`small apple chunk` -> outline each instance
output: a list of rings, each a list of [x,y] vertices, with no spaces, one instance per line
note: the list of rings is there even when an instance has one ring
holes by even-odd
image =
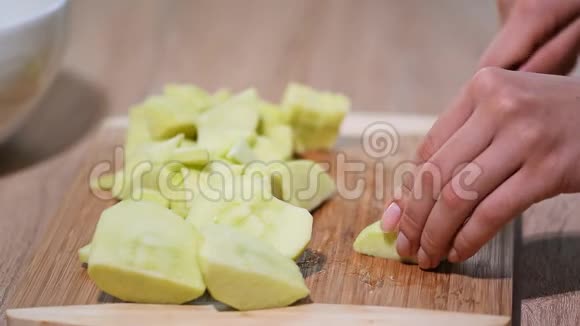
[[[262,176],[248,176],[244,175],[226,178],[222,184],[214,183],[211,188],[203,189],[200,194],[194,198],[186,221],[190,222],[198,229],[210,224],[221,224],[230,226],[267,242],[286,257],[295,258],[300,255],[310,240],[312,229],[312,215],[305,209],[291,205],[273,197],[271,193],[269,181]]]
[[[284,109],[289,111],[291,124],[294,131],[295,146],[295,150],[300,153],[310,150],[326,150],[331,148],[335,144],[339,131],[340,126],[343,120],[350,108],[350,101],[345,96],[328,92],[320,92],[306,86],[297,84],[289,84],[283,96],[282,105]]]
[[[234,163],[243,164],[250,162],[256,159],[254,154],[247,141],[243,139],[241,139],[233,145],[227,153],[226,158]]]
[[[217,156],[225,156],[228,150],[238,141],[244,140],[252,144],[255,137],[259,119],[258,110],[256,106],[260,100],[255,90],[251,89],[242,92],[222,103],[209,109],[200,116],[197,123],[198,127],[198,141],[199,145],[210,150],[211,153]]]
[[[271,176],[273,193],[276,197],[296,206],[304,208],[311,211],[318,207],[321,203],[333,196],[336,190],[336,187],[333,179],[320,165],[313,161],[307,160],[296,160],[287,162],[271,164],[268,168],[268,172]]]
[[[88,261],[90,253],[91,248],[91,244],[90,243],[82,247],[78,250],[78,257],[80,262],[84,264],[88,263]]]
[[[380,226],[380,220],[363,229],[356,239],[353,245],[355,251],[366,255],[400,261],[408,263],[417,263],[413,258],[403,257],[399,256],[396,249],[396,244],[397,232],[383,232]]]
[[[210,155],[208,150],[199,146],[195,145],[189,146],[181,146],[173,151],[170,159],[179,162],[189,166],[202,167],[210,161]]]
[[[281,160],[287,160],[292,158],[294,146],[294,134],[292,128],[288,125],[276,125],[268,128],[264,135],[269,138],[276,147],[276,152],[279,156]]]
[[[142,106],[137,106],[130,109],[129,114],[129,122],[126,136],[125,145],[125,151],[127,155],[131,155],[136,148],[143,144],[151,142],[153,139],[149,131],[146,119],[145,118],[145,110]]]
[[[307,296],[309,292],[298,266],[289,258],[281,255],[267,243],[230,227],[216,224],[209,224],[202,229],[203,242],[199,252],[199,260],[203,276],[211,295],[217,300],[239,310],[262,309],[287,306],[298,300]]]
[[[189,224],[169,210],[153,203],[130,201],[123,201],[103,212],[95,230],[88,261],[88,273],[90,277],[100,289],[125,301],[144,303],[167,303],[180,304],[194,299],[202,295],[205,290],[205,285],[202,278],[197,259],[200,238],[196,230]]]

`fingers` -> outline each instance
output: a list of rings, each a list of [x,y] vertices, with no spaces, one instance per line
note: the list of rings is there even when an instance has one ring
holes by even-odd
[[[479,67],[495,66],[515,70],[530,57],[537,47],[540,40],[544,40],[552,33],[554,28],[553,23],[546,22],[545,16],[535,14],[533,15],[528,12],[522,11],[517,11],[517,8],[513,8],[509,18],[503,27],[493,40],[480,59]]]
[[[455,175],[451,181],[444,186],[439,199],[431,211],[421,237],[420,248],[418,254],[418,263],[421,268],[427,269],[436,267],[448,252],[456,234],[465,221],[467,216],[471,214],[479,202],[520,168],[523,162],[521,150],[515,142],[498,141],[492,144],[471,163],[465,166],[460,172]]]
[[[447,259],[453,263],[464,261],[472,256],[487,242],[506,224],[515,216],[521,213],[528,207],[540,198],[543,191],[544,186],[538,182],[532,183],[536,176],[532,173],[528,173],[528,169],[522,168],[512,176],[504,183],[483,200],[475,210],[472,216],[456,235],[454,242]]]
[[[560,33],[541,48],[519,69],[523,71],[543,73],[558,74],[564,75],[570,72],[574,67],[578,55],[580,51],[580,19],[577,19],[564,29]]]
[[[453,177],[453,173],[458,166],[465,162],[470,162],[482,152],[490,143],[493,135],[494,127],[494,122],[480,111],[476,111],[469,119],[433,156],[428,162],[423,165],[415,175],[414,186],[411,196],[405,198],[402,217],[399,224],[399,234],[397,242],[397,250],[401,256],[416,256],[419,247],[424,226],[442,187]]]
[[[469,87],[465,87],[460,91],[459,95],[448,109],[442,113],[427,134],[417,151],[417,158],[420,163],[427,161],[437,152],[460,127],[464,125],[474,111],[474,106],[473,101],[469,93]]]
[[[417,150],[416,159],[419,163],[425,162],[430,159],[433,154],[438,151],[441,146],[466,122],[473,112],[474,107],[467,87],[464,87],[449,109],[442,113],[434,125],[427,134],[422,143]],[[405,206],[406,199],[413,189],[413,177],[404,176],[402,188],[403,197],[387,204],[381,219],[381,227],[386,232],[394,231],[398,225],[402,215],[402,211]]]

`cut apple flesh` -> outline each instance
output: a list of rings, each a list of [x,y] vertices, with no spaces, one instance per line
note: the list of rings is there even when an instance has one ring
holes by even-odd
[[[89,256],[90,254],[91,246],[92,245],[88,244],[79,249],[78,252],[78,257],[80,262],[83,263],[88,263]]]
[[[148,303],[172,303],[179,304],[195,299],[204,293],[205,287],[197,261],[199,238],[197,231],[180,217],[174,214],[169,210],[153,203],[129,201],[124,201],[104,211],[99,221],[92,241],[88,264],[88,274],[100,289],[114,296],[126,301]]]
[[[203,243],[199,252],[199,260],[204,279],[212,297],[238,310],[262,309],[287,306],[309,294],[298,266],[291,259],[281,255],[267,243],[230,227],[219,225],[211,224],[202,228]]]
[[[129,123],[126,136],[125,147],[125,152],[127,156],[130,156],[136,148],[142,144],[150,142],[153,140],[148,128],[147,122],[145,118],[145,109],[142,107],[135,107],[130,109],[129,114]]]
[[[383,232],[380,226],[380,220],[364,228],[354,242],[353,247],[355,251],[366,255],[411,263],[416,263],[415,259],[407,257],[402,257],[397,253],[396,244],[397,232]]]
[[[258,109],[256,108],[256,104],[259,100],[255,90],[247,90],[210,109],[200,116],[198,120],[198,143],[202,146],[210,150],[211,153],[220,156],[224,156],[229,149],[237,142],[241,140],[245,140],[251,143],[255,137],[259,119]]]
[[[273,193],[276,197],[296,206],[312,211],[335,193],[336,189],[335,183],[328,173],[316,162],[308,160],[296,160],[292,161],[272,164],[268,166],[268,172],[271,176]]]
[[[301,153],[310,150],[326,150],[331,148],[335,144],[339,131],[340,125],[350,108],[350,101],[345,97],[341,95],[325,92],[318,92],[309,87],[297,84],[290,84],[285,91],[282,102],[285,109],[289,111],[291,124],[294,130],[295,148],[297,152]]]
[[[221,189],[214,189],[213,193],[203,193],[194,199],[186,221],[190,222],[199,229],[209,224],[222,224],[230,226],[268,242],[283,255],[292,258],[298,257],[310,240],[312,229],[312,216],[307,210],[291,205],[273,197],[267,180],[259,176],[239,176],[228,182],[228,180]]]

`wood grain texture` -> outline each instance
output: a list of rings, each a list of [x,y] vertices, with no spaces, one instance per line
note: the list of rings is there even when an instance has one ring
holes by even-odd
[[[107,325],[112,326],[119,325],[189,325],[193,324],[214,325],[273,325],[319,325],[329,323],[336,325],[384,324],[395,326],[419,325],[448,326],[505,326],[509,324],[509,317],[445,312],[428,310],[408,309],[388,307],[341,305],[319,304],[300,305],[286,308],[244,312],[230,311],[219,311],[210,305],[184,306],[122,304],[105,304],[97,305],[16,309],[8,311],[8,326],[24,326]]]
[[[318,87],[340,90],[352,96],[355,110],[394,111],[436,114],[443,110],[461,83],[470,77],[480,54],[492,37],[497,25],[493,1],[438,0],[274,1],[229,1],[225,0],[205,1],[106,0],[96,1],[72,0],[69,46],[61,74],[24,129],[8,143],[0,147],[0,326],[8,300],[14,295],[15,285],[32,258],[87,154],[92,129],[103,115],[125,113],[129,106],[167,82],[176,81],[196,82],[207,88],[256,86],[267,98],[276,99],[287,81],[294,80],[310,83]],[[580,261],[577,256],[580,248],[580,201],[576,195],[555,198],[535,206],[524,214],[525,218],[515,225],[516,244],[514,317],[526,325],[579,325],[580,277]]]
[[[416,146],[421,137],[401,135],[397,151],[383,159],[376,160],[363,152],[358,139],[353,146],[344,140],[334,153],[310,153],[305,157],[328,164],[340,190],[337,195],[314,212],[313,239],[304,254],[298,261],[312,294],[301,302],[405,307],[501,315],[511,315],[512,271],[512,230],[508,227],[474,257],[463,264],[444,264],[435,271],[422,271],[416,266],[361,255],[353,251],[352,244],[359,231],[379,217],[385,200],[391,195],[395,183],[394,174],[398,166],[412,158]],[[52,306],[117,301],[96,289],[78,260],[77,249],[90,241],[97,221],[103,209],[112,205],[115,201],[98,199],[89,189],[89,173],[97,163],[112,159],[115,146],[123,142],[124,129],[105,126],[94,138],[84,162],[58,213],[51,221],[44,236],[32,259],[23,270],[23,275],[15,285],[13,294],[8,300],[8,307]],[[359,172],[353,172],[340,161],[361,164],[365,168]],[[352,190],[359,181],[365,186],[359,194]],[[193,303],[207,302],[207,297]],[[112,167],[119,162],[111,162]]]

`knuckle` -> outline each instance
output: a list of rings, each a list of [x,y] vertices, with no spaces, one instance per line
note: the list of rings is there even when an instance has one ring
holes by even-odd
[[[422,249],[424,250],[427,255],[432,256],[442,254],[440,253],[444,251],[441,244],[435,240],[437,238],[433,236],[429,230],[425,230],[422,235],[420,244]]]
[[[410,215],[408,210],[406,209],[401,220],[400,226],[400,230],[403,232],[410,242],[418,242],[420,238],[422,231],[422,225],[416,217],[412,215]]]
[[[473,77],[470,83],[471,88],[478,94],[487,94],[495,92],[495,90],[500,89],[503,81],[502,74],[502,69],[495,67],[486,67],[479,69]]]
[[[499,224],[500,224],[501,217],[497,212],[503,210],[499,207],[494,209],[489,207],[483,204],[478,206],[474,212],[472,219],[478,219],[479,224],[487,226],[493,228]]]
[[[441,200],[443,205],[448,209],[453,210],[457,210],[462,208],[465,204],[465,200],[455,191],[454,187],[452,187],[446,186],[441,193],[440,200]]]
[[[495,102],[492,107],[500,116],[502,119],[519,113],[525,110],[530,107],[531,101],[530,97],[523,91],[519,88],[512,85],[505,85],[499,94],[495,98]]]
[[[436,163],[428,162],[423,165],[421,169],[416,176],[415,185],[413,190],[414,194],[417,199],[423,199],[429,197],[431,197],[434,201],[438,195],[440,184],[441,177]]]
[[[544,133],[543,130],[544,127],[540,124],[532,121],[527,121],[522,123],[516,128],[517,132],[517,136],[519,139],[520,144],[528,148],[535,148],[540,142],[543,138]]]

